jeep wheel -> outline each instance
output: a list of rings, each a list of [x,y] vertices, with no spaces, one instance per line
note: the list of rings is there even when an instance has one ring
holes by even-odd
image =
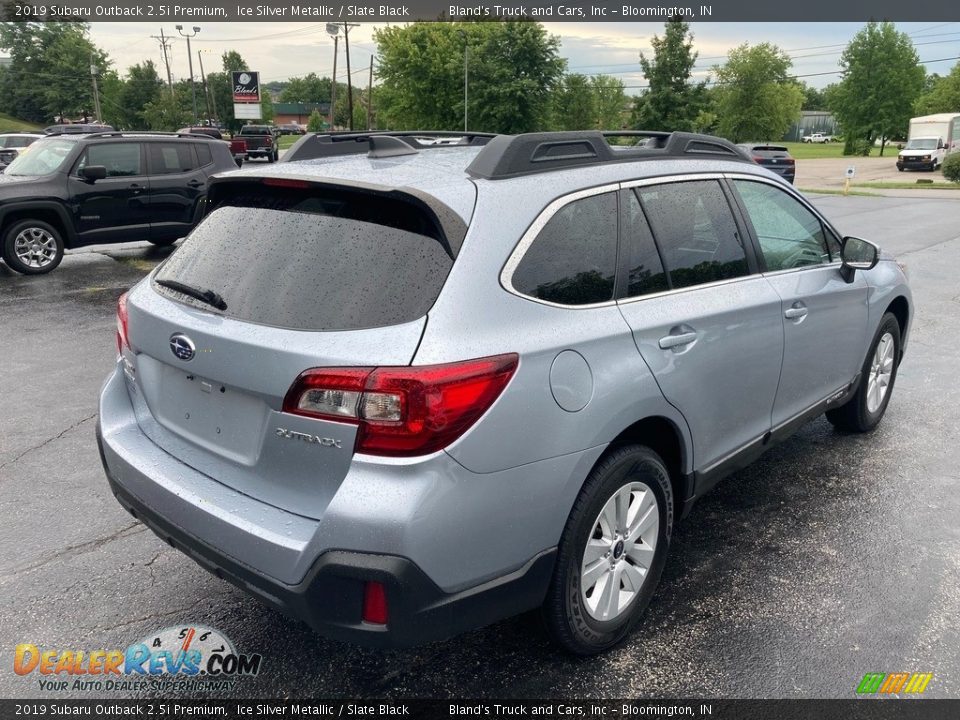
[[[878,425],[884,414],[890,399],[897,374],[901,343],[901,330],[896,317],[891,313],[886,313],[882,320],[861,371],[861,377],[858,389],[851,399],[842,406],[827,411],[826,417],[835,426],[843,431],[862,433],[871,431]]]
[[[3,258],[11,269],[24,274],[42,274],[50,272],[60,264],[64,253],[64,245],[59,231],[49,224],[38,220],[24,220],[13,224],[5,234],[2,249]]]
[[[638,444],[616,449],[593,469],[574,505],[561,538],[554,575],[542,611],[551,638],[564,649],[577,655],[593,655],[609,649],[624,639],[639,620],[649,603],[659,581],[667,554],[673,519],[673,498],[668,471],[656,453]]]

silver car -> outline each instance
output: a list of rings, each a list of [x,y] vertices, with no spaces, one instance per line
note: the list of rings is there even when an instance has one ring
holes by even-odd
[[[867,241],[841,235],[801,195],[725,140],[686,133],[646,133],[644,144],[614,145],[598,132],[463,137],[432,143],[424,134],[304,136],[291,151],[293,161],[223,174],[211,182],[209,214],[171,257],[119,300],[118,359],[100,397],[98,434],[104,468],[117,499],[134,517],[210,571],[330,636],[384,647],[429,642],[540,606],[551,636],[569,652],[592,655],[620,642],[640,618],[657,587],[675,524],[712,485],[822,413],[843,431],[868,432],[880,421],[890,400],[915,308],[902,268]]]

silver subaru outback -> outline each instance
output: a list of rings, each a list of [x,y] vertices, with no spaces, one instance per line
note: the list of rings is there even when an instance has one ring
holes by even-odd
[[[210,571],[330,636],[386,647],[433,641],[539,607],[551,635],[564,649],[586,656],[617,645],[640,619],[661,577],[674,525],[711,486],[821,413],[843,431],[870,432],[880,421],[890,400],[915,308],[902,268],[866,240],[842,236],[796,191],[722,139],[683,133],[644,133],[640,141],[584,132],[497,136],[414,133],[304,136],[282,164],[218,175],[210,185],[210,213],[171,257],[120,299],[117,316],[118,359],[100,397],[98,437],[108,482],[123,508]]]

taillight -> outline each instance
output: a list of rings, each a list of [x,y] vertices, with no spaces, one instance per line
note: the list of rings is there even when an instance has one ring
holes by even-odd
[[[129,349],[129,345],[127,332],[128,328],[128,321],[127,300],[128,292],[125,292],[118,298],[116,318],[116,341],[118,354],[122,354],[124,348]]]
[[[318,368],[305,371],[296,380],[286,395],[283,405],[283,412],[358,425],[355,451],[380,456],[412,456],[432,453],[449,445],[471,427],[499,396],[515,372],[519,360],[515,353],[449,364],[415,367],[348,368]]]

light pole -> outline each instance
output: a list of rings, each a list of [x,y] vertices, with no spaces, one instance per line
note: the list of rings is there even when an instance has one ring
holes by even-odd
[[[326,23],[326,32],[334,39],[334,55],[331,88],[330,117],[330,132],[334,131],[335,127],[335,111],[336,89],[336,71],[338,51],[339,25],[335,23]]]
[[[348,110],[348,126],[349,130],[353,131],[353,109],[352,82],[350,62],[349,41],[349,30],[360,25],[359,24],[342,22],[345,40],[345,48],[347,68],[347,84],[348,96],[347,100]],[[339,23],[327,23],[326,28],[327,32],[335,39],[335,54],[336,52],[336,41],[338,37],[339,29]],[[332,100],[332,105],[335,98],[336,74],[336,53],[335,55]],[[332,107],[331,112],[331,118],[333,118],[334,109]]]
[[[194,78],[192,67],[192,54],[190,44],[190,39],[195,36],[199,32],[201,28],[196,26],[192,27],[192,34],[184,33],[182,24],[175,26],[179,34],[187,40],[188,57],[192,98],[194,125],[198,124],[198,114]]]

